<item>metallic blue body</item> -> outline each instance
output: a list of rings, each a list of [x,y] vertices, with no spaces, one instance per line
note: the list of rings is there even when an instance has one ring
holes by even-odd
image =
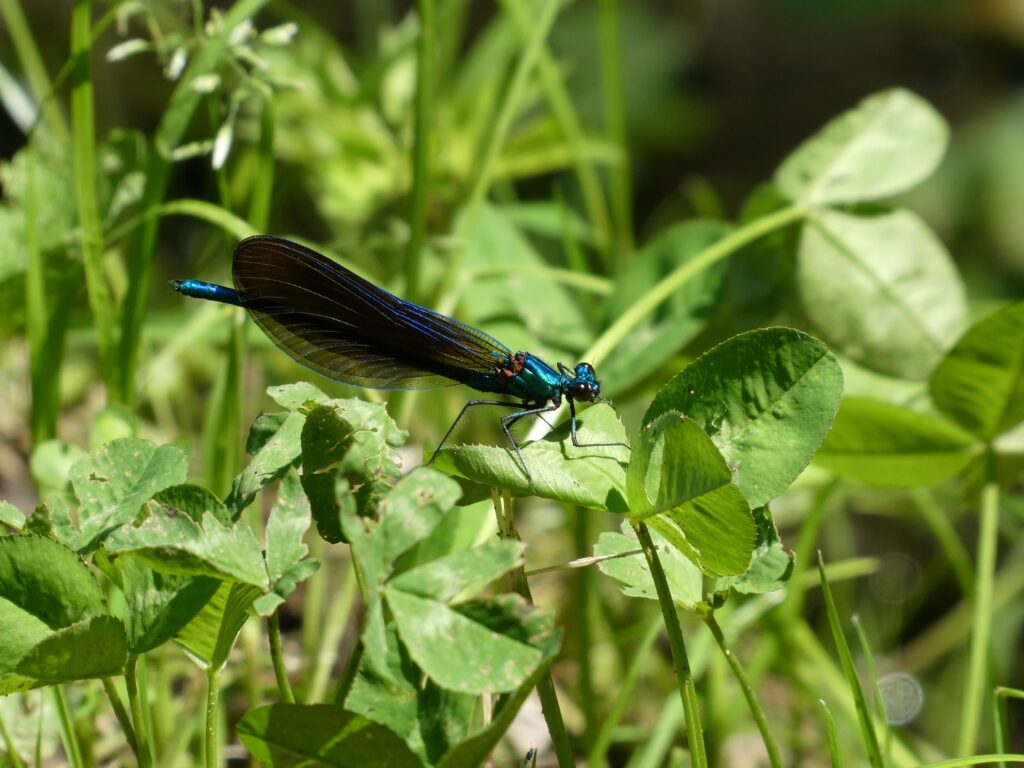
[[[222,286],[201,281],[188,279],[181,281],[172,281],[171,286],[177,291],[188,297],[204,299],[240,306],[241,302],[239,294],[236,290]]]

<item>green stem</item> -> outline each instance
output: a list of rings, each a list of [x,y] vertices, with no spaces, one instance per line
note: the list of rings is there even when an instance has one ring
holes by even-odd
[[[219,764],[218,755],[220,741],[218,732],[219,714],[219,685],[221,670],[219,666],[212,665],[206,669],[207,687],[205,721],[205,768],[217,768]]]
[[[919,489],[911,492],[911,498],[945,554],[964,595],[970,595],[974,588],[974,577],[969,555],[959,537],[946,511],[942,509],[928,489]]]
[[[267,618],[269,636],[269,640],[272,663],[281,700],[286,703],[295,703],[295,698],[288,679],[282,648],[279,618],[279,613],[276,611]]]
[[[758,701],[747,673],[728,644],[720,626],[717,621],[713,612],[709,611],[706,615],[702,616],[730,667],[739,685],[760,733],[769,757],[770,764],[775,768],[779,768],[783,765],[777,745],[764,713]]]
[[[347,663],[340,677],[338,687],[334,696],[333,703],[339,705],[343,705],[355,679],[364,651],[362,640],[358,639]]]
[[[993,700],[995,734],[995,748],[997,752],[1008,752],[1009,729],[1007,707],[1007,699],[1012,698],[1024,700],[1024,690],[1020,690],[1001,686],[994,688]]]
[[[596,701],[594,689],[591,659],[593,602],[595,598],[594,570],[590,568],[580,568],[576,575],[576,595],[574,605],[576,632],[576,653],[580,687],[581,707],[584,717],[583,745],[589,750],[592,745],[597,722]],[[575,558],[585,557],[590,554],[592,537],[590,529],[591,512],[577,506],[573,511]]]
[[[423,247],[425,242],[426,212],[430,182],[430,163],[432,138],[436,49],[435,0],[418,0],[420,30],[417,49],[417,72],[414,127],[413,162],[413,175],[409,217],[410,233],[405,256],[405,299],[418,302],[421,289],[420,280]]]
[[[633,249],[633,221],[631,205],[631,171],[627,149],[627,132],[624,85],[623,81],[618,0],[599,0],[598,5],[598,17],[605,121],[611,143],[619,148],[621,160],[612,171],[611,180],[612,209],[615,222],[615,249],[619,267],[629,260]]]
[[[836,478],[825,484],[817,493],[811,507],[800,528],[795,550],[794,565],[790,580],[791,585],[799,584],[807,576],[816,587],[820,583],[817,574],[809,574],[826,510],[839,483]],[[779,611],[781,625],[786,626],[798,620],[802,613],[806,593],[806,589],[795,589],[791,587],[787,591],[784,603]]]
[[[214,71],[228,48],[229,35],[243,21],[256,14],[270,0],[238,0],[223,16],[222,31],[205,42],[193,58],[174,91],[156,132],[147,165],[143,195],[139,208],[144,211],[156,208],[164,198],[170,173],[170,155],[180,142],[203,95],[191,86],[195,78]],[[119,367],[121,400],[130,404],[135,396],[135,377],[143,324],[148,310],[153,258],[159,218],[147,219],[137,233],[128,264],[129,283],[122,316]]]
[[[58,724],[68,763],[73,768],[81,768],[85,765],[75,730],[73,721],[68,708],[62,685],[55,685],[48,688],[57,712]]]
[[[662,303],[674,295],[692,279],[750,243],[803,218],[805,213],[801,207],[791,206],[760,218],[734,231],[729,235],[700,252],[691,260],[680,266],[649,291],[615,321],[596,341],[583,358],[594,364],[605,359],[647,315],[651,313]]]
[[[96,153],[93,94],[90,59],[91,27],[91,0],[75,0],[72,13],[71,47],[74,66],[74,84],[72,92],[72,120],[73,162],[77,210],[81,236],[81,245],[88,298],[93,316],[99,351],[101,371],[107,386],[108,396],[118,401],[117,368],[113,360],[115,341],[115,317],[113,299],[106,277],[103,262],[104,248],[96,186]]]
[[[575,758],[558,701],[556,692],[549,667],[541,676],[537,684],[537,692],[541,702],[543,715],[548,726],[559,768],[574,768]],[[512,496],[506,492],[499,493],[492,489],[492,497],[499,530],[499,535],[503,538],[521,541],[515,526]],[[533,606],[533,599],[523,565],[521,565],[510,573],[513,590]]]
[[[675,607],[667,580],[655,547],[645,524],[633,523],[634,529],[646,557],[655,586],[665,625],[674,664],[677,683],[683,707],[693,768],[707,768],[707,759],[701,725],[698,700],[684,641]]]
[[[965,684],[963,707],[961,715],[958,751],[963,756],[969,755],[975,751],[981,718],[987,672],[987,661],[993,609],[992,601],[998,534],[999,486],[993,478],[982,489],[977,559],[977,576],[975,586],[969,662]],[[989,456],[989,469],[991,478],[993,458]]]
[[[136,753],[140,768],[148,768],[153,765],[153,757],[146,724],[144,705],[139,694],[139,689],[137,681],[137,658],[131,658],[126,666],[125,671],[125,679],[128,699],[135,731]]]
[[[137,761],[141,764],[136,736],[131,719],[112,679],[106,676],[101,682],[116,717],[125,735],[126,740],[135,756]]]

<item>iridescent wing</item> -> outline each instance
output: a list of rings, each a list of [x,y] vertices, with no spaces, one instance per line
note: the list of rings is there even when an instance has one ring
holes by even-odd
[[[241,304],[276,345],[296,361],[329,378],[371,389],[414,389],[447,386],[459,383],[475,386],[494,378],[496,367],[507,360],[510,350],[492,337],[468,325],[396,297],[318,253],[296,243],[272,236],[255,236],[241,242],[234,253],[233,276]]]

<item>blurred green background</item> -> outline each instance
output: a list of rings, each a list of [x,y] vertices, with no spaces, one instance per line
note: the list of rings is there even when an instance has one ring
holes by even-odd
[[[614,282],[638,247],[683,219],[739,219],[786,154],[828,120],[883,87],[906,86],[932,103],[952,125],[952,147],[937,173],[898,202],[920,213],[947,245],[966,283],[972,315],[1024,293],[1024,5],[1017,0],[705,0],[701,2],[569,2],[554,22],[548,49],[581,133],[575,148],[565,140],[540,78],[528,81],[494,165],[485,208],[486,235],[463,244],[458,230],[522,44],[514,25],[498,4],[476,0],[440,1],[424,257],[412,289],[407,264],[418,28],[413,4],[392,1],[268,3],[217,75],[174,147],[163,200],[206,201],[210,208],[169,210],[159,223],[139,322],[140,352],[126,386],[115,396],[110,385],[125,374],[100,364],[77,227],[73,149],[57,126],[66,125],[72,78],[67,71],[51,103],[61,114],[42,121],[30,152],[26,136],[34,121],[32,78],[9,22],[14,5],[21,8],[51,81],[70,62],[71,2],[0,0],[0,184],[0,496],[26,510],[81,449],[130,432],[192,448],[193,468],[216,487],[238,467],[245,426],[257,415],[267,384],[315,377],[295,365],[229,311],[184,300],[165,287],[169,278],[191,277],[228,283],[238,221],[258,222],[251,198],[261,179],[262,140],[272,133],[273,178],[263,231],[300,238],[334,255],[388,288],[487,329],[507,344],[571,364],[612,317],[608,281],[590,288],[549,283],[529,271],[544,264]],[[118,307],[128,301],[147,172],[181,70],[206,34],[210,6],[176,0],[95,4],[93,19],[106,22],[92,48],[97,198],[104,241],[101,268]],[[865,518],[837,517],[822,535],[834,555],[877,554],[882,568],[869,581],[836,592],[863,611],[885,649],[911,643],[950,609],[950,574],[930,560],[931,534],[900,514],[905,502],[866,493],[847,503]],[[711,343],[750,326],[792,317],[784,264],[768,260],[729,288],[727,303],[670,361],[635,378],[611,369],[609,391],[632,429],[658,385]],[[464,390],[391,397],[391,410],[417,446],[432,448],[466,397]],[[44,254],[48,328],[66,326],[66,337],[31,339],[26,285],[31,248]],[[943,719],[957,707],[954,664],[934,672],[922,729],[942,744]],[[610,220],[602,231],[574,169],[575,151],[595,166]],[[39,388],[50,373],[59,386],[49,413],[32,412],[32,381]],[[478,415],[456,438],[497,442],[496,420]],[[780,685],[775,702],[796,730],[807,707]],[[915,674],[936,663],[934,647],[911,646],[904,668]],[[1003,615],[1004,638],[1015,639],[1024,614],[1018,600]],[[621,60],[621,100],[603,68],[616,48]],[[549,561],[565,560],[573,543],[552,539],[540,554]],[[49,369],[30,371],[29,347],[48,349]],[[799,496],[777,512],[780,521],[808,499]],[[315,380],[331,394],[358,394],[350,388]],[[64,444],[29,457],[50,436]],[[30,154],[36,191],[27,190]],[[486,274],[496,263],[512,270]],[[226,468],[210,469],[213,454]]]

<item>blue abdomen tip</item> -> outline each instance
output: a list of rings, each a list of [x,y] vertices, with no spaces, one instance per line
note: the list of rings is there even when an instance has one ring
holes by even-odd
[[[171,281],[171,287],[186,296],[236,305],[240,305],[240,295],[236,290],[218,285],[190,279],[181,281]]]

